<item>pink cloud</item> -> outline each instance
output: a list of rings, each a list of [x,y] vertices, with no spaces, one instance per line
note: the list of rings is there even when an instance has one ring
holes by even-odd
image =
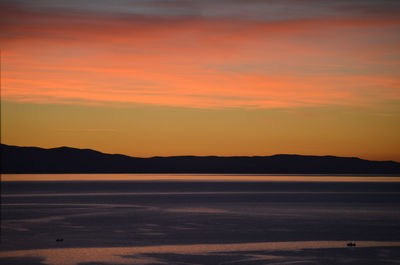
[[[390,37],[385,44],[378,44],[371,39],[397,33],[400,25],[400,19],[391,17],[368,17],[313,19],[303,19],[267,22],[210,18],[166,18],[139,16],[119,17],[35,13],[14,9],[3,13],[0,39],[4,45],[3,96],[5,100],[50,103],[105,104],[128,104],[133,103],[205,108],[236,107],[259,108],[307,106],[334,104],[357,105],[367,105],[377,101],[400,98],[400,81],[393,69],[399,65],[397,61],[381,59],[386,54],[399,54],[399,40]],[[388,69],[388,74],[378,70],[383,68]]]

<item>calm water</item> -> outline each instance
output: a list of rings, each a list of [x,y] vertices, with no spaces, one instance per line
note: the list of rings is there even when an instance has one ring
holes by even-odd
[[[314,176],[228,175],[186,175],[160,174],[156,175],[114,174],[66,174],[62,175],[2,175],[2,211],[0,264],[104,264],[299,264],[398,264],[400,259],[400,178],[376,176]],[[350,249],[345,243],[356,240],[358,246]],[[63,242],[56,242],[56,238],[64,238]]]

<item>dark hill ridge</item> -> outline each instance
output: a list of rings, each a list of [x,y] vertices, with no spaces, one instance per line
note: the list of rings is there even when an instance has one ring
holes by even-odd
[[[20,147],[1,144],[1,173],[270,173],[293,174],[379,174],[400,174],[400,163],[391,161],[372,161],[351,157],[319,156],[286,155],[260,156],[242,156],[228,157],[206,156],[183,156],[140,158],[116,154],[106,154],[93,150],[62,147],[47,149],[35,147]]]

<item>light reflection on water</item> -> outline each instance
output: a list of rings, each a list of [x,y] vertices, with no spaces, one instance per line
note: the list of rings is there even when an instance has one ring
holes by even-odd
[[[400,176],[370,175],[280,175],[258,174],[2,174],[2,181],[127,181],[131,180],[138,181],[154,180],[155,181],[160,180],[167,181],[165,180],[196,181],[284,181],[329,182],[400,182]]]
[[[89,192],[81,193],[47,193],[31,194],[27,193],[11,194],[4,194],[1,196],[5,198],[20,197],[24,198],[29,197],[79,197],[86,196],[84,197],[113,196],[147,196],[170,195],[168,196],[177,195],[248,195],[279,195],[304,195],[311,194],[318,195],[316,194],[329,195],[337,195],[346,194],[349,192],[327,191],[286,191],[288,192],[280,191],[242,191],[226,192],[222,191],[208,192],[201,191],[185,192],[181,191],[177,192],[172,192],[108,192],[95,192],[87,193]],[[367,191],[363,192],[357,191],[359,192],[352,192],[353,195],[377,194],[381,194],[383,192],[375,192]],[[396,195],[400,194],[400,192],[385,192],[386,195]]]
[[[173,245],[150,246],[140,247],[84,248],[45,249],[31,250],[24,250],[0,252],[0,258],[21,257],[39,257],[44,259],[43,264],[62,265],[75,265],[81,263],[93,263],[134,264],[145,264],[158,263],[154,258],[144,256],[147,254],[167,254],[171,253],[178,254],[199,254],[204,255],[212,253],[228,253],[250,251],[272,251],[316,249],[326,249],[347,248],[347,241],[298,241],[296,242],[272,242],[250,243],[218,244]],[[400,242],[361,241],[357,243],[357,248],[372,247],[400,247]],[[267,256],[268,259],[283,258],[278,256]],[[264,254],[259,257],[264,260]]]

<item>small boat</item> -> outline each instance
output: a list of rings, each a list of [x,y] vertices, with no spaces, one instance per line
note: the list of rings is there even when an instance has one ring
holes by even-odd
[[[347,243],[347,246],[350,247],[355,247],[356,245],[356,243],[354,242],[351,242]]]

